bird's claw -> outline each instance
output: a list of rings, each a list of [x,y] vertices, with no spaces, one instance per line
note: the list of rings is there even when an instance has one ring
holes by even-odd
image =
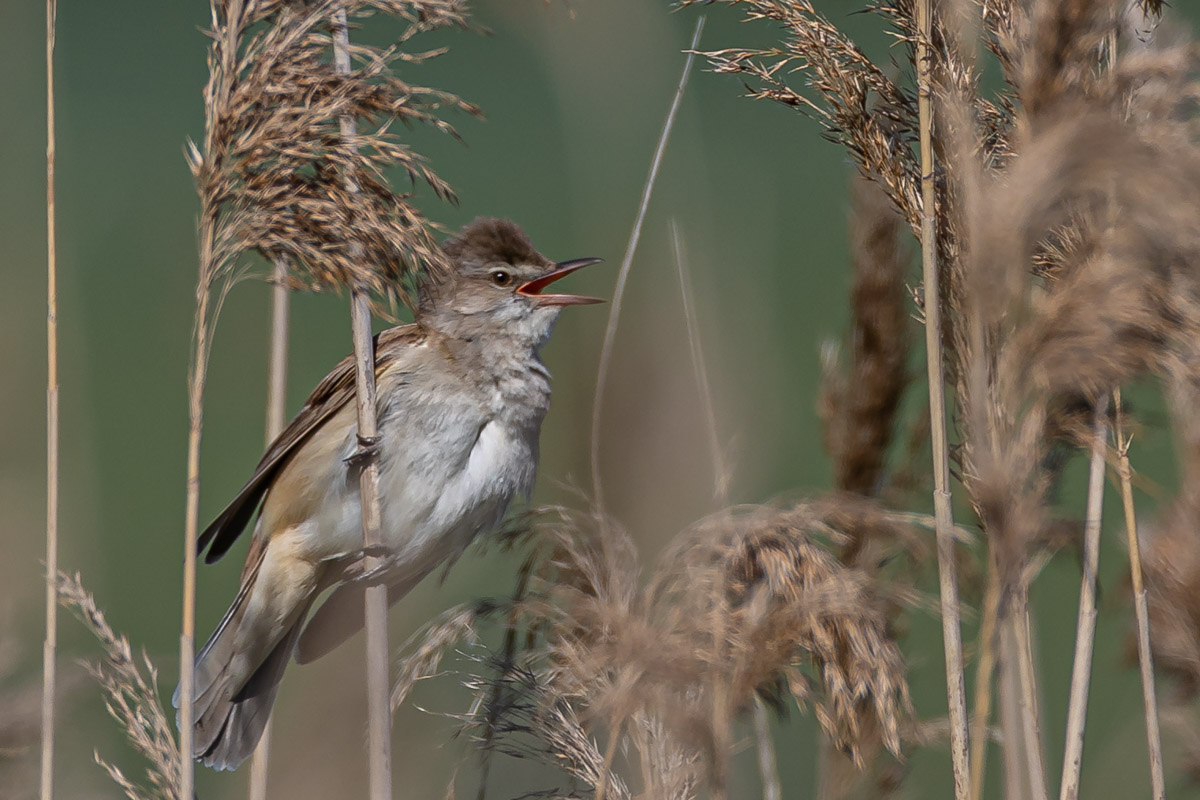
[[[351,454],[342,460],[350,469],[360,469],[376,459],[380,451],[381,437],[377,436],[368,437],[356,436],[358,448]]]
[[[396,559],[396,554],[394,550],[381,544],[366,546],[346,556],[349,563],[344,572],[345,580],[366,585],[379,585],[385,582],[383,578],[390,570]],[[378,563],[368,566],[369,559],[376,559]]]

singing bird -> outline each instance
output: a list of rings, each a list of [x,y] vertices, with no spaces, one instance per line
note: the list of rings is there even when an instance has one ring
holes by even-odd
[[[389,603],[394,603],[437,566],[457,556],[477,535],[497,528],[515,496],[529,496],[535,479],[540,429],[551,399],[550,376],[539,355],[563,306],[603,302],[596,298],[543,292],[552,282],[601,259],[585,258],[555,264],[539,253],[520,227],[505,219],[479,218],[443,245],[453,269],[421,286],[414,323],[385,330],[376,337],[379,493],[385,568],[371,580],[387,585]],[[224,556],[261,506],[235,599],[196,660],[194,694],[194,757],[215,769],[234,769],[251,754],[262,733],[288,660],[308,663],[333,649],[363,626],[362,538],[353,358],[346,357],[320,382],[295,418],[270,445],[247,484],[198,539],[208,564]],[[333,591],[309,618],[314,601],[331,587]]]

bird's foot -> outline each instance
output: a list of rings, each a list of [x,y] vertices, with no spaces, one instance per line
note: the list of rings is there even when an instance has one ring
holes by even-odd
[[[368,437],[357,436],[358,449],[342,461],[353,470],[360,470],[376,459],[380,451],[381,437],[377,436]]]
[[[339,558],[347,565],[343,568],[343,581],[369,585],[379,585],[385,583],[383,579],[397,560],[397,554],[393,549],[381,544],[365,546],[361,549],[345,554]]]

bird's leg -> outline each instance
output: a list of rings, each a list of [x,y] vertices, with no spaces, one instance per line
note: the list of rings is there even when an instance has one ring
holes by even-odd
[[[376,544],[339,554],[328,560],[339,563],[342,581],[377,585],[383,583],[382,576],[388,572],[398,559],[397,553],[393,549],[381,544]],[[378,559],[378,563],[371,567],[366,566],[369,559]]]
[[[353,453],[342,460],[352,471],[359,471],[379,455],[380,450],[381,436],[364,437],[360,435],[356,435],[358,447]]]

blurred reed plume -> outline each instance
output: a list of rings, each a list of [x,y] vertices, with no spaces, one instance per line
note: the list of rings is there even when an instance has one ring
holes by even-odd
[[[173,728],[160,703],[156,669],[144,652],[140,659],[135,658],[127,638],[114,632],[91,594],[82,586],[79,575],[69,576],[60,572],[56,583],[61,604],[71,610],[99,642],[105,652],[103,660],[84,665],[106,694],[106,709],[124,730],[130,743],[146,760],[146,785],[133,782],[117,767],[96,754],[95,759],[131,800],[178,800],[182,759]]]
[[[738,719],[747,719],[757,697],[779,710],[790,704],[813,711],[828,737],[860,765],[882,746],[898,755],[912,712],[904,660],[888,626],[887,605],[916,599],[910,587],[884,580],[877,572],[841,563],[832,550],[852,539],[880,535],[902,540],[911,535],[912,517],[893,514],[869,501],[838,496],[790,507],[739,507],[716,514],[682,532],[645,580],[633,542],[618,524],[559,508],[544,510],[532,524],[506,534],[505,545],[529,550],[514,597],[453,609],[408,647],[393,694],[393,708],[403,702],[416,681],[438,673],[442,655],[459,641],[482,642],[481,623],[497,619],[506,630],[504,647],[478,658],[477,668],[465,681],[478,696],[464,722],[484,752],[538,758],[563,769],[579,788],[594,796],[686,798],[727,791],[727,763]],[[636,792],[614,764],[618,741],[623,760],[642,784]]]

